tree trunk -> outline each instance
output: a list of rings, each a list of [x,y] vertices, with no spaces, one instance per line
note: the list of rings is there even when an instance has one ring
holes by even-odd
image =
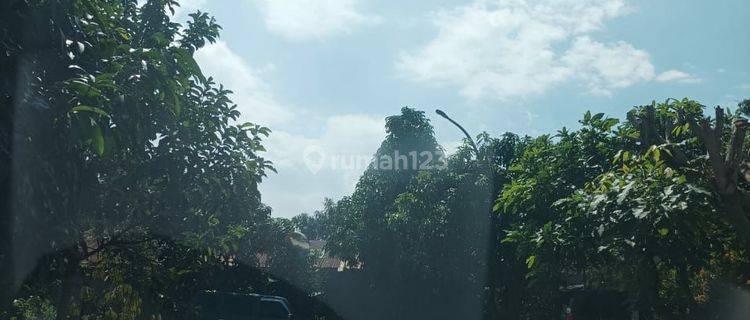
[[[723,108],[715,107],[715,126],[710,125],[709,119],[703,118],[698,121],[694,119],[686,119],[683,113],[684,121],[688,122],[692,131],[700,140],[705,145],[712,173],[709,178],[713,181],[714,187],[720,198],[721,204],[724,210],[724,218],[735,230],[741,244],[746,248],[750,248],[750,218],[747,213],[750,212],[750,203],[747,199],[747,193],[739,188],[738,183],[740,176],[740,168],[746,160],[746,153],[744,148],[748,124],[747,119],[737,118],[732,121],[730,138],[726,151],[726,155],[722,155],[725,116]]]

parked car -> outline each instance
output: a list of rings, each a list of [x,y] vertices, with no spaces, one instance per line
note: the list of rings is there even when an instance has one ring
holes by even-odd
[[[289,320],[293,319],[293,315],[287,299],[278,296],[255,294],[249,294],[231,293],[211,291],[205,291],[199,293],[194,300],[194,305],[198,314],[198,318],[202,320]]]

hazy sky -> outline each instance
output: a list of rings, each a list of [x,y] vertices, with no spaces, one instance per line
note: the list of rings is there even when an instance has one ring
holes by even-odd
[[[202,10],[214,15],[223,29],[220,41],[197,52],[201,69],[235,92],[233,97],[243,114],[242,120],[267,125],[274,131],[265,144],[268,150],[265,156],[274,162],[279,174],[272,174],[260,185],[264,201],[274,209],[274,215],[288,217],[320,208],[324,197],[338,198],[351,192],[368,157],[374,153],[384,136],[384,117],[398,113],[401,107],[410,106],[426,111],[435,128],[437,138],[448,149],[455,148],[461,137],[456,129],[434,114],[433,109],[440,107],[474,134],[485,130],[496,136],[506,131],[534,135],[553,132],[564,126],[575,127],[583,112],[590,110],[621,118],[629,107],[671,97],[680,98],[688,96],[707,105],[735,106],[743,97],[750,97],[750,34],[747,27],[750,0],[723,1],[527,0],[479,1],[252,0],[189,0],[177,14],[182,20],[189,11]]]

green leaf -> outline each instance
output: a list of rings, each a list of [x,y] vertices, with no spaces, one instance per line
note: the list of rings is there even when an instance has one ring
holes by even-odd
[[[177,98],[174,100],[173,111],[177,117],[178,116],[181,114],[182,106],[179,98]]]
[[[641,219],[647,216],[649,212],[648,212],[644,206],[640,206],[635,208],[631,211],[636,218]]]
[[[197,77],[201,82],[206,82],[206,79],[203,74],[198,64],[195,60],[190,51],[183,48],[174,48],[173,50],[176,59],[178,63],[190,73],[190,75]]]
[[[617,198],[617,203],[618,205],[623,203],[628,196],[633,187],[635,183],[633,180],[626,185],[618,195]]]
[[[177,94],[173,92],[172,94],[167,95],[166,101],[168,105],[170,105],[173,112],[175,116],[179,116],[181,112],[182,108],[182,105],[180,100]]]
[[[130,41],[131,37],[129,33],[123,28],[121,27],[117,27],[119,28],[115,28],[115,30],[122,40],[126,41]]]
[[[215,216],[211,216],[208,221],[209,226],[213,226],[211,227],[218,225],[220,223],[219,219]]]
[[[665,228],[662,228],[658,230],[659,234],[663,237],[668,235],[669,233],[669,229]]]
[[[86,105],[78,105],[80,106],[73,107],[70,111],[75,113],[80,112],[89,112],[98,114],[102,116],[109,117],[109,114],[104,110],[100,108]]]
[[[500,201],[496,201],[493,206],[492,209],[492,211],[496,213],[499,212],[502,207],[502,202]]]
[[[536,256],[534,255],[530,256],[526,259],[526,264],[529,269],[533,268],[536,263]]]
[[[76,79],[71,81],[67,83],[68,88],[73,91],[77,93],[80,97],[93,99],[101,97],[102,94],[100,90],[92,86],[86,82],[87,80]]]
[[[104,139],[101,128],[97,125],[96,124],[93,128],[92,133],[92,145],[99,156],[103,156],[105,147]]]
[[[158,46],[162,46],[168,44],[169,42],[165,35],[161,32],[158,32],[152,35],[152,38]]]

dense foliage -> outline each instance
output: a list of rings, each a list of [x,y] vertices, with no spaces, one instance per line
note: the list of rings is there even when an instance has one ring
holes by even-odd
[[[380,173],[401,176],[388,184],[372,178],[373,168],[364,173],[353,195],[336,202],[327,202],[321,219],[330,250],[358,265],[368,280],[366,290],[384,286],[397,289],[385,298],[373,293],[365,299],[397,306],[371,318],[408,318],[416,316],[403,309],[415,307],[421,317],[428,309],[441,318],[454,312],[472,318],[472,310],[482,310],[485,317],[507,319],[548,319],[561,317],[569,306],[580,317],[626,317],[637,311],[642,319],[693,319],[724,318],[726,312],[745,313],[746,303],[735,299],[749,286],[750,270],[746,241],[748,215],[745,173],[745,120],[717,107],[714,119],[706,117],[700,104],[687,99],[633,108],[624,122],[598,114],[585,113],[578,130],[561,129],[557,134],[523,139],[509,133],[497,139],[482,133],[477,144],[468,140],[450,157],[444,170]],[[483,217],[492,198],[492,221]],[[493,291],[481,307],[482,289]],[[389,134],[384,146],[399,132],[387,126]],[[739,208],[732,208],[733,197],[739,198]],[[427,127],[419,117],[414,127]],[[372,206],[378,209],[369,213],[360,209]],[[402,116],[415,111],[404,108]],[[489,248],[482,239],[490,239]]]
[[[193,57],[194,52],[218,36],[219,26],[206,13],[192,13],[186,27],[169,20],[176,1],[102,1],[88,0],[14,1],[0,3],[2,39],[0,94],[2,101],[2,233],[2,317],[128,319],[158,317],[180,319],[191,318],[190,300],[199,289],[273,292],[285,286],[269,283],[269,276],[253,268],[261,251],[270,273],[288,276],[302,271],[290,271],[289,256],[299,256],[284,238],[291,227],[270,218],[270,209],[261,203],[258,185],[271,166],[262,156],[261,140],[270,130],[250,123],[237,123],[239,112],[229,98],[230,92],[203,75]],[[296,293],[286,291],[291,301]]]

